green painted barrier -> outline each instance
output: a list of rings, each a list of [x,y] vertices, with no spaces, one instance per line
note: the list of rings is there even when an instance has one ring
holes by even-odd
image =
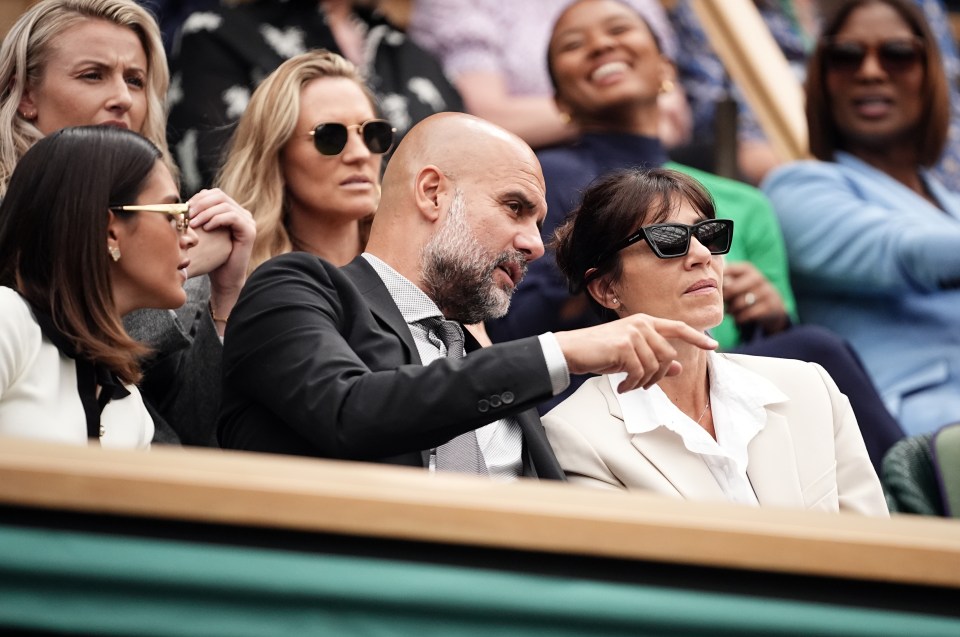
[[[960,636],[960,619],[655,587],[550,577],[378,559],[323,555],[6,526],[0,526],[0,627],[108,635],[260,637],[278,635],[461,636],[534,635],[539,636],[736,635],[912,635]]]

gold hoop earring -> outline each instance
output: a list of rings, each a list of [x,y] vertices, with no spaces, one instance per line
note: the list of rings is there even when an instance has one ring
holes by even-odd
[[[673,81],[669,79],[664,79],[661,84],[660,91],[661,94],[669,93],[673,91],[675,87],[675,85]]]
[[[121,252],[117,246],[108,246],[108,252],[110,256],[114,262],[118,262],[121,257]]]

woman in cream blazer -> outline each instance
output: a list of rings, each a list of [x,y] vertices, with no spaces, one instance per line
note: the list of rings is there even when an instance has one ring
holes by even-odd
[[[715,366],[724,365],[728,375],[750,383],[771,402],[763,405],[764,428],[747,444],[747,475],[760,505],[837,511],[843,509],[869,514],[885,514],[886,509],[873,468],[864,457],[859,428],[847,400],[820,365],[791,360],[730,354],[715,354]],[[577,392],[543,419],[550,442],[570,480],[590,486],[638,489],[694,500],[727,500],[705,461],[688,451],[679,436],[665,427],[642,433],[631,433],[628,418],[607,376],[592,378]]]
[[[542,419],[551,444],[570,481],[596,487],[644,490],[689,499],[730,501],[749,505],[793,507],[886,516],[887,511],[880,484],[869,459],[850,403],[820,366],[799,361],[709,352],[668,341],[651,349],[650,356],[674,359],[674,368],[655,384],[623,393],[617,390],[625,374],[609,374],[592,379]],[[723,319],[723,254],[729,249],[734,223],[716,218],[711,198],[695,180],[674,171],[633,169],[612,173],[588,187],[581,204],[555,234],[557,261],[574,290],[586,291],[587,301],[609,318],[637,313],[685,322],[697,329],[711,329]]]

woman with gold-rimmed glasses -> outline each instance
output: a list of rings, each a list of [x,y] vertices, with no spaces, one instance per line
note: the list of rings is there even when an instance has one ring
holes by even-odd
[[[0,189],[1,197],[20,158],[36,141],[65,127],[95,125],[115,126],[140,133],[160,149],[172,174],[177,173],[166,149],[166,102],[169,76],[157,25],[150,13],[132,0],[40,0],[25,11],[6,35],[0,48]],[[216,444],[213,422],[219,407],[220,337],[245,279],[255,228],[251,215],[222,190],[215,189],[198,192],[189,199],[199,243],[192,253],[188,301],[177,312],[148,310],[130,314],[124,319],[127,331],[156,352],[144,366],[143,394],[158,415],[158,441],[211,446]]]
[[[250,264],[251,271],[269,258],[294,250],[310,252],[340,266],[349,262],[363,250],[370,221],[379,203],[381,161],[394,144],[395,129],[390,123],[377,117],[375,99],[352,63],[330,51],[318,50],[291,58],[279,66],[255,91],[239,123],[217,185],[234,195],[239,204],[252,210],[258,228]]]
[[[159,149],[138,134],[113,127],[65,128],[36,142],[16,166],[0,212],[0,434],[75,444],[93,443],[113,447],[149,447],[155,427],[135,384],[141,379],[141,358],[150,351],[125,332],[121,317],[142,308],[172,309],[184,304],[189,251],[198,241],[189,223],[189,206],[179,202],[179,192]]]

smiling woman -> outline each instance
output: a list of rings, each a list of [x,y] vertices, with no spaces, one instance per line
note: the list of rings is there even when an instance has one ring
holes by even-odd
[[[646,490],[674,497],[727,501],[756,506],[778,506],[887,515],[885,501],[848,401],[821,366],[792,360],[715,353],[673,340],[682,373],[665,376],[654,385],[621,393],[617,389],[626,374],[609,374],[588,380],[580,389],[542,419],[551,444],[569,480],[596,487]],[[638,314],[682,321],[700,331],[714,327],[723,319],[723,257],[732,243],[733,222],[715,218],[713,201],[700,184],[682,173],[664,169],[629,169],[602,176],[584,192],[582,203],[556,232],[557,262],[573,290],[586,290],[595,309],[616,319]]]
[[[66,128],[37,142],[20,160],[0,209],[0,434],[79,444],[92,440],[114,447],[149,447],[155,427],[134,384],[140,380],[140,359],[148,350],[124,332],[121,316],[139,308],[176,308],[185,301],[183,269],[189,264],[188,250],[198,242],[195,232],[170,212],[152,214],[152,206],[177,202],[179,194],[159,149],[135,133],[108,127]]]
[[[909,434],[929,432],[960,418],[960,289],[960,199],[929,172],[945,147],[949,114],[948,84],[930,29],[914,6],[900,0],[849,0],[838,5],[809,64],[806,90],[811,149],[819,161],[798,162],[774,172],[763,186],[775,206],[784,231],[801,319],[825,325],[848,339],[861,356],[888,407]]]

